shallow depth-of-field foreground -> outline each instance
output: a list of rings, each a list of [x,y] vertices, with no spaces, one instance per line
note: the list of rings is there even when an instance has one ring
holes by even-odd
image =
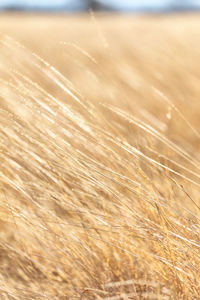
[[[200,299],[200,167],[200,45],[199,16],[136,17],[130,16],[91,16],[35,16],[1,15],[0,24],[0,175],[0,300],[47,299],[104,299],[111,300],[134,299]]]

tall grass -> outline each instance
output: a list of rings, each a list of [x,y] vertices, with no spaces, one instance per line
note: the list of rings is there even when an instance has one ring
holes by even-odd
[[[198,20],[189,16],[160,18],[102,17],[95,23],[85,18],[67,20],[57,17],[51,19],[35,17],[16,19],[16,29],[11,24],[13,16],[2,24],[3,31],[0,42],[0,159],[1,163],[0,176],[1,189],[0,216],[0,287],[1,299],[105,299],[109,300],[132,299],[199,299],[200,291],[199,254],[200,242],[199,238],[200,212],[199,190],[200,183],[199,86],[199,73]],[[69,29],[67,24],[75,26]]]

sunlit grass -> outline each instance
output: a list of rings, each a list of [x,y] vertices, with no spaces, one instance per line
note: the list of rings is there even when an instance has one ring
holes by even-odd
[[[155,18],[109,17],[90,18],[38,17],[11,17],[1,19],[2,33],[0,44],[0,98],[0,155],[1,167],[0,172],[1,192],[0,215],[0,261],[1,265],[0,282],[1,299],[117,299],[198,299],[200,294],[199,257],[199,235],[200,205],[199,201],[200,171],[199,100],[200,90],[198,19],[192,16]]]

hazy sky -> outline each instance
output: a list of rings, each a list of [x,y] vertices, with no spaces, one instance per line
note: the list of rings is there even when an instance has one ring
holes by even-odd
[[[84,7],[85,1],[83,0],[0,0],[0,7],[12,6],[13,5],[17,7],[21,7],[30,8],[34,7],[41,8],[55,8],[64,6],[69,9],[83,9]]]
[[[110,4],[116,7],[120,8],[120,7],[125,9],[126,8],[130,7],[131,8],[150,7],[161,8],[167,6],[168,4],[175,3],[179,3],[179,5],[186,3],[191,5],[194,4],[198,6],[200,6],[200,0],[99,0],[99,2],[106,4]],[[0,0],[0,6],[12,5],[27,6],[48,7],[53,7],[65,5],[70,5],[76,7],[80,6],[81,4],[84,5],[84,0]]]
[[[138,7],[138,8],[143,6],[148,7],[164,7],[170,4],[177,4],[182,5],[186,4],[193,5],[200,5],[200,0],[123,0],[99,0],[99,2],[107,4],[111,4],[121,7]]]
[[[37,6],[56,6],[65,4],[69,2],[70,3],[75,2],[79,2],[80,4],[80,1],[74,0],[75,1],[67,0],[0,0],[0,5],[14,5],[12,4],[21,5],[32,6],[36,5]]]

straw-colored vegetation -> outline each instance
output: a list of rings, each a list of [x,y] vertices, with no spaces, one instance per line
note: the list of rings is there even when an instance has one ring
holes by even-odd
[[[200,299],[200,293],[200,199],[200,145],[199,122],[200,72],[199,63],[200,49],[199,20],[197,16],[134,17],[130,16],[79,17],[65,16],[27,16],[1,15],[0,66],[0,233],[0,300],[47,299],[104,299],[108,300],[137,299]]]

